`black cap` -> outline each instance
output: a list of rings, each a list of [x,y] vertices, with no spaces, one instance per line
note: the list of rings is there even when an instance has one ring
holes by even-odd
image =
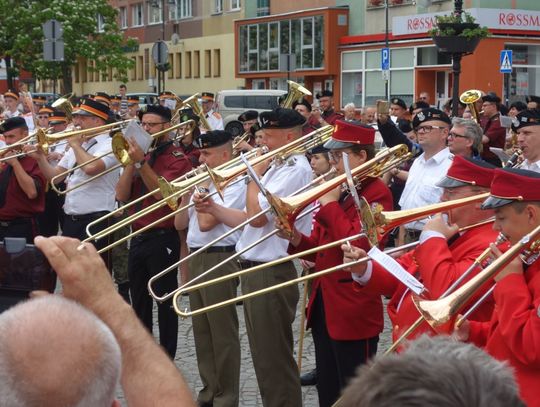
[[[110,112],[108,107],[101,103],[92,99],[82,99],[80,105],[77,109],[73,111],[73,115],[94,116],[98,117],[106,121],[110,118]]]
[[[311,154],[319,154],[326,153],[330,151],[330,149],[324,147],[324,145],[319,145],[309,150],[310,155]]]
[[[512,131],[516,131],[521,128],[531,126],[540,125],[540,109],[527,109],[520,112],[513,118],[512,123]]]
[[[514,108],[520,112],[527,109],[527,104],[521,101],[516,101],[511,104],[510,105],[510,109]]]
[[[482,101],[485,102],[492,102],[490,103],[500,104],[502,99],[495,94],[493,93],[489,93],[482,97]]]
[[[51,125],[67,123],[67,116],[65,112],[60,110],[54,110],[52,114],[49,119],[49,124]]]
[[[262,129],[259,123],[255,123],[255,124],[251,126],[249,130],[252,136],[254,137],[256,132]]]
[[[310,113],[312,111],[312,107],[310,103],[306,100],[303,98],[300,100],[294,101],[292,105],[292,108],[295,109],[297,105],[304,105]]]
[[[330,90],[323,90],[323,91],[317,94],[316,97],[318,99],[319,99],[323,97],[333,97],[333,92]]]
[[[412,131],[413,131],[412,123],[408,120],[404,119],[401,119],[397,121],[398,127],[403,133],[408,133]]]
[[[414,110],[421,109],[425,109],[430,108],[430,105],[427,103],[423,101],[416,101],[411,104],[409,108],[409,113],[411,113],[412,114]]]
[[[97,101],[106,104],[109,108],[111,104],[111,99],[110,95],[104,92],[96,92],[93,98],[93,99]]]
[[[171,110],[168,108],[157,104],[153,105],[146,105],[145,108],[140,110],[138,114],[140,120],[142,120],[142,117],[146,114],[154,114],[159,116],[163,118],[164,120],[169,121],[171,120],[172,116]]]
[[[261,127],[264,128],[287,129],[299,126],[302,126],[305,122],[305,118],[301,114],[296,111],[292,109],[284,108],[277,108],[273,110],[261,113],[259,117],[260,117]]]
[[[190,108],[185,108],[187,109],[182,109],[180,112],[180,122],[183,122],[189,120],[194,120],[198,126],[200,121],[200,117],[194,113],[192,109]]]
[[[206,102],[213,101],[214,99],[214,94],[210,92],[202,92],[201,94],[201,98],[203,102],[206,101]]]
[[[0,127],[0,132],[2,133],[10,131],[14,129],[21,128],[29,129],[28,128],[26,121],[23,117],[19,116],[15,117],[13,117],[8,119],[4,121]]]
[[[430,121],[441,121],[451,125],[451,121],[448,115],[439,109],[431,108],[421,110],[414,118],[413,121],[413,128],[416,128],[422,123]]]
[[[530,95],[526,97],[526,103],[533,102],[540,104],[540,97],[538,96]]]
[[[242,113],[242,114],[238,116],[238,120],[242,122],[248,121],[251,120],[257,120],[259,115],[257,111],[253,110],[249,110]]]
[[[407,106],[404,100],[396,97],[397,98],[392,98],[390,102],[392,104],[397,105],[401,107],[406,110],[407,110]]]
[[[193,144],[196,148],[203,149],[221,146],[232,140],[233,137],[231,133],[223,130],[215,130],[213,131],[209,131],[203,134],[201,134],[193,140]]]

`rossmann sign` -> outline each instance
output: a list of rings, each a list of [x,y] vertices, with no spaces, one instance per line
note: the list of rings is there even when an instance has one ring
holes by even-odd
[[[474,8],[465,10],[473,15],[482,26],[486,26],[491,29],[504,30],[509,30],[532,31],[538,33],[540,29],[540,11],[535,11],[512,9],[497,9]],[[435,16],[449,14],[450,11],[447,12],[431,13],[394,17],[392,23],[392,32],[393,36],[406,35],[423,34],[428,32],[432,28],[435,23]]]

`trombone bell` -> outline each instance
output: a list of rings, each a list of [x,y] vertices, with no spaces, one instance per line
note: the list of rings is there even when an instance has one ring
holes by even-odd
[[[461,103],[463,103],[468,106],[475,121],[478,123],[480,122],[480,114],[483,112],[479,112],[477,108],[476,103],[482,96],[482,92],[478,90],[472,89],[466,91],[461,94],[459,99]]]

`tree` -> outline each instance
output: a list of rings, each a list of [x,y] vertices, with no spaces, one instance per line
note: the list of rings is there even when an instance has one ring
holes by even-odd
[[[111,67],[115,79],[126,82],[128,71],[134,63],[124,52],[137,46],[136,39],[125,39],[117,24],[117,11],[110,6],[106,0],[87,0],[83,1],[73,0],[0,0],[0,9],[5,10],[0,17],[0,55],[4,57],[8,66],[8,84],[21,68],[31,73],[35,79],[62,79],[64,92],[71,91],[71,74],[72,68],[79,58],[95,62],[91,70],[100,72],[101,75],[108,75]],[[43,62],[43,36],[42,24],[49,19],[55,19],[63,24],[64,62]],[[100,29],[98,33],[98,19],[100,19]]]

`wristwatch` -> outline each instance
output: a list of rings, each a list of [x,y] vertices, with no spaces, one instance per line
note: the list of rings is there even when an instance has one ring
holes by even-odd
[[[147,161],[143,159],[143,160],[140,161],[135,163],[134,166],[136,169],[140,169],[146,162]]]

